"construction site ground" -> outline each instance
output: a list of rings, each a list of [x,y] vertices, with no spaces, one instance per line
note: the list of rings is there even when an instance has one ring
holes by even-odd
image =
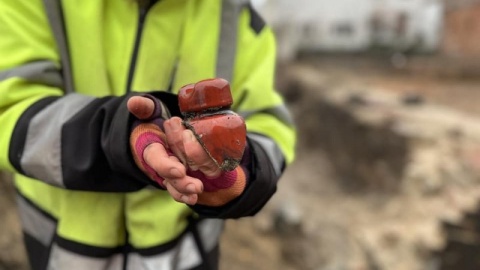
[[[262,270],[281,269],[346,269],[371,270],[362,266],[356,266],[354,257],[348,262],[342,259],[350,256],[344,252],[351,252],[351,239],[346,238],[345,224],[354,227],[365,222],[381,223],[383,207],[385,206],[385,197],[372,191],[367,194],[352,194],[341,189],[336,182],[335,176],[331,169],[330,162],[321,148],[305,145],[303,138],[314,135],[318,126],[322,124],[322,119],[306,120],[317,116],[308,114],[308,108],[316,107],[315,98],[302,100],[311,100],[310,104],[294,102],[295,96],[291,89],[287,89],[288,79],[287,73],[293,69],[314,69],[313,76],[322,81],[321,87],[334,89],[340,86],[366,91],[371,88],[382,89],[408,95],[417,95],[429,102],[446,106],[480,118],[480,76],[475,78],[475,73],[467,69],[460,63],[451,63],[434,56],[410,56],[382,54],[384,55],[304,55],[292,64],[279,66],[277,87],[286,94],[287,101],[297,121],[299,133],[299,141],[296,161],[289,167],[280,182],[278,191],[262,212],[251,218],[228,221],[225,235],[223,239],[221,269],[237,270],[252,269]],[[408,263],[409,257],[398,254],[398,263],[389,268],[378,267],[370,269],[398,269],[413,270]],[[398,224],[416,224],[406,216],[398,218]],[[284,219],[291,221],[286,227]],[[303,89],[298,89],[300,95]]]

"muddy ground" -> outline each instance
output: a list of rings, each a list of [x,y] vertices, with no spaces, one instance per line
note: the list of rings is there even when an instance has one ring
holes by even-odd
[[[344,190],[337,184],[327,156],[320,147],[304,144],[316,133],[316,125],[322,125],[322,119],[317,119],[308,113],[315,108],[315,97],[309,102],[298,103],[285,74],[294,69],[313,67],[318,71],[316,79],[323,81],[320,85],[328,90],[345,86],[364,91],[370,88],[379,88],[421,98],[428,102],[444,105],[475,116],[480,116],[480,107],[478,103],[480,96],[480,80],[475,78],[476,74],[460,63],[453,64],[446,60],[430,56],[412,56],[386,55],[304,55],[293,65],[280,66],[277,87],[285,94],[289,105],[297,121],[299,132],[299,141],[296,161],[289,167],[280,183],[278,192],[262,212],[255,217],[236,221],[229,221],[223,244],[223,252],[222,269],[240,270],[247,269],[304,269],[353,270],[396,269],[415,270],[410,254],[398,254],[398,260],[391,267],[365,263],[354,257],[369,250],[356,251],[356,245],[347,235],[359,224],[382,222],[380,214],[374,214],[384,210],[385,198],[380,194],[373,193],[363,194],[353,194]],[[408,224],[414,226],[415,222],[408,217],[398,217],[398,223],[408,229]],[[435,260],[430,264],[425,264],[422,269],[436,269]],[[291,221],[289,226],[284,226],[285,215]],[[369,254],[363,254],[361,260],[368,260]],[[426,256],[425,251],[418,251],[418,256]],[[302,89],[298,89],[298,95],[302,94]]]

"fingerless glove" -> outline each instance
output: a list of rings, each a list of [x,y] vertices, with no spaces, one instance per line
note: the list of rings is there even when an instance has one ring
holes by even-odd
[[[168,149],[166,145],[166,136],[163,130],[163,124],[164,120],[171,116],[165,106],[160,101],[154,97],[149,95],[144,96],[154,101],[155,105],[154,113],[148,118],[134,121],[130,137],[130,146],[134,161],[139,168],[153,180],[158,183],[161,187],[165,189],[163,183],[164,179],[157,174],[154,169],[147,164],[143,158],[145,149],[152,143],[159,143],[163,145],[169,155],[173,155]]]
[[[203,182],[204,190],[198,197],[198,204],[215,207],[224,205],[242,194],[247,184],[247,171],[241,166],[237,166],[234,170],[230,171],[224,172],[219,176],[215,178],[209,178],[199,171],[188,171],[187,173],[191,176],[199,179]]]
[[[133,158],[138,167],[155,182],[159,184],[161,188],[166,189],[163,183],[164,179],[157,174],[154,169],[149,166],[143,158],[145,149],[152,143],[159,143],[163,145],[170,156],[174,154],[168,150],[166,136],[163,129],[163,122],[169,115],[167,110],[159,100],[149,95],[144,96],[152,99],[155,103],[155,111],[149,118],[135,121],[132,126],[132,130],[130,136],[130,145]],[[187,175],[202,180],[204,188],[203,192],[199,195],[197,203],[202,205],[215,207],[224,205],[242,194],[247,184],[248,170],[243,166],[237,166],[234,170],[230,171],[222,172],[221,175],[215,178],[208,178],[202,172],[198,171],[187,170]]]

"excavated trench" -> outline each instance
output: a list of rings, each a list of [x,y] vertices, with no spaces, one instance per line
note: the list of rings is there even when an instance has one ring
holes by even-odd
[[[280,183],[279,191],[265,209],[252,220],[229,221],[224,244],[224,269],[291,269],[440,270],[479,269],[479,235],[480,163],[480,122],[475,104],[468,101],[478,94],[473,91],[480,82],[431,77],[392,70],[386,63],[364,59],[338,59],[326,58],[323,64],[310,59],[282,69],[279,85],[297,121],[299,136],[298,154],[296,162],[290,166]],[[452,95],[448,89],[454,89],[462,95]]]

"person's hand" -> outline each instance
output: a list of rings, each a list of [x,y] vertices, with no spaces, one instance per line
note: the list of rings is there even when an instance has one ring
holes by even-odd
[[[217,177],[221,174],[221,170],[213,160],[207,153],[197,139],[191,130],[185,128],[182,122],[182,119],[178,117],[172,117],[164,122],[164,127],[169,148],[181,161],[184,164],[192,171],[201,171],[206,177],[213,178]]]
[[[199,180],[203,183],[203,191],[199,193],[197,202],[202,205],[215,206],[220,206],[227,203],[241,194],[245,188],[247,180],[246,172],[241,166],[237,166],[233,171],[224,172],[220,168],[208,154],[202,146],[191,130],[185,128],[180,117],[172,117],[164,122],[164,126],[168,145],[170,150],[176,155],[187,168],[187,175],[195,178]],[[173,182],[172,189],[176,189],[176,186]],[[167,180],[167,185],[171,182]]]
[[[179,117],[173,117],[167,120],[166,116],[160,117],[163,111],[162,104],[157,100],[139,96],[130,98],[127,104],[129,111],[141,121],[133,130],[130,143],[136,164],[152,179],[168,190],[170,194],[176,201],[193,205],[197,203],[210,206],[222,206],[241,194],[245,188],[247,180],[247,173],[243,167],[237,166],[233,171],[223,172],[210,157],[190,130],[186,129]]]
[[[203,190],[203,183],[197,178],[187,175],[187,168],[185,164],[181,162],[177,156],[184,159],[185,155],[176,155],[180,153],[178,147],[174,148],[174,153],[170,151],[165,134],[161,128],[166,118],[165,111],[166,111],[161,102],[152,97],[150,98],[139,96],[134,96],[129,99],[127,105],[128,109],[139,121],[132,131],[131,135],[130,144],[135,161],[139,168],[147,174],[152,179],[168,190],[171,196],[177,201],[192,205],[197,204],[198,196]],[[191,155],[195,157],[198,153],[200,145],[196,145],[192,142],[186,144],[188,150]],[[182,140],[182,132],[176,133],[179,127],[175,125],[175,133]],[[173,130],[169,130],[170,138]],[[199,161],[196,157],[194,160]]]

